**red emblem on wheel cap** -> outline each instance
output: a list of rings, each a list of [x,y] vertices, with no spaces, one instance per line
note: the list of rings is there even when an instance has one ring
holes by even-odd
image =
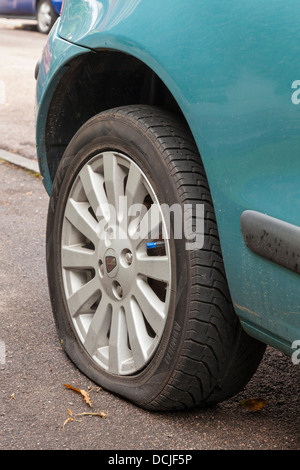
[[[106,269],[108,274],[113,271],[113,269],[117,266],[117,262],[116,257],[112,256],[106,256],[105,259]]]

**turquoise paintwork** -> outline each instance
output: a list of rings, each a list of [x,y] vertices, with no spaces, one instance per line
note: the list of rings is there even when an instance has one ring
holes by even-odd
[[[111,49],[123,51],[141,60],[156,72],[176,99],[192,131],[204,163],[214,201],[227,275],[233,301],[245,328],[249,333],[289,354],[292,342],[300,338],[300,279],[298,275],[256,256],[245,247],[240,228],[240,215],[246,209],[256,210],[300,226],[300,106],[292,96],[295,91],[291,85],[299,78],[300,29],[297,20],[300,15],[299,0],[253,0],[243,1],[201,0],[186,2],[175,0],[67,0],[62,17],[50,35],[45,54],[50,54],[47,66],[41,67],[38,79],[37,95],[39,106],[37,124],[37,143],[39,160],[46,188],[50,193],[51,185],[45,157],[44,134],[47,111],[52,95],[70,59],[91,49]]]
[[[47,192],[51,194],[52,182],[49,173],[45,144],[45,136],[47,117],[47,113],[55,88],[66,71],[68,61],[77,56],[88,52],[88,50],[65,41],[57,35],[57,30],[54,26],[48,37],[39,66],[39,71],[37,79],[36,96],[36,141],[38,160],[40,171],[43,178],[43,182]]]

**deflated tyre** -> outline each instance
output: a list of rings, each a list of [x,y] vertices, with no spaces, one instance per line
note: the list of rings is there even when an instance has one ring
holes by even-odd
[[[200,157],[191,135],[184,123],[156,108],[143,106],[131,106],[107,111],[96,116],[83,125],[67,147],[57,172],[50,201],[47,231],[47,263],[50,295],[59,337],[66,352],[79,369],[97,384],[147,409],[170,410],[209,405],[223,400],[238,392],[248,381],[257,368],[265,347],[245,334],[233,309],[226,280],[214,211],[208,184]]]

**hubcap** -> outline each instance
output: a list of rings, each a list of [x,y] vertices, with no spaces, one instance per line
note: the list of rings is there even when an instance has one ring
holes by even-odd
[[[51,13],[51,9],[48,3],[44,2],[40,6],[38,14],[38,18],[37,18],[40,29],[43,32],[47,32],[49,29],[51,24],[52,18]]]
[[[120,153],[106,151],[94,157],[82,167],[73,184],[66,204],[63,224],[61,254],[63,281],[66,301],[73,324],[80,340],[89,354],[98,365],[110,374],[121,375],[135,374],[144,368],[150,361],[158,347],[165,328],[170,303],[171,283],[171,268],[170,245],[167,235],[166,222],[157,197],[153,188],[143,171],[127,156]],[[160,249],[149,252],[146,245],[150,242],[159,240]]]

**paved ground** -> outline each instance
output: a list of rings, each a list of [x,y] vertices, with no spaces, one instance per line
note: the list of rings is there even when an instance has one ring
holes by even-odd
[[[5,20],[0,18],[0,82],[4,83],[5,89],[5,103],[0,105],[0,148],[18,153],[28,158],[36,158],[35,141],[35,119],[34,115],[35,103],[35,83],[34,72],[36,64],[41,55],[46,40],[46,36],[37,32],[34,21],[27,21],[22,23],[17,20]]]
[[[87,391],[94,385],[74,367],[63,353],[57,338],[49,302],[45,266],[45,230],[48,201],[40,179],[21,169],[2,162],[0,166],[0,223],[1,227],[0,248],[0,345],[5,344],[5,363],[0,364],[0,449],[58,449],[154,450],[274,449],[299,449],[300,423],[299,407],[300,385],[300,368],[292,364],[290,359],[269,348],[256,375],[241,394],[214,408],[205,411],[196,409],[179,413],[151,413],[140,409],[105,391],[90,390],[93,408],[89,408],[78,394],[65,388],[64,383]],[[251,412],[239,407],[240,401],[246,398],[264,398],[268,403],[260,412]],[[68,408],[74,415],[85,412],[104,411],[108,414],[106,419],[94,416],[82,416],[62,426],[69,416]]]

